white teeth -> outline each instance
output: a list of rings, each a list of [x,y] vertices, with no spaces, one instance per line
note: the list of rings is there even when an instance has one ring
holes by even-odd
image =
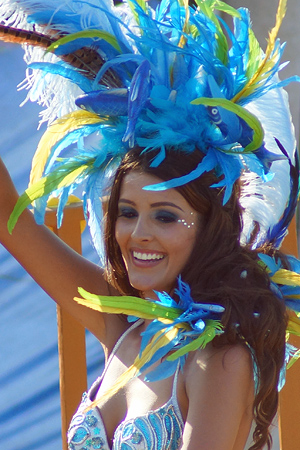
[[[135,259],[137,259],[141,260],[146,261],[160,260],[164,258],[164,255],[153,254],[145,253],[135,252],[134,250],[133,255]]]

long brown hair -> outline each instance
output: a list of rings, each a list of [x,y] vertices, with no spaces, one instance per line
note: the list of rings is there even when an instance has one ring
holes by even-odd
[[[243,343],[251,349],[257,386],[253,407],[253,411],[256,427],[253,436],[255,444],[249,450],[259,450],[266,444],[270,450],[272,440],[268,430],[278,408],[278,393],[277,388],[280,372],[284,362],[285,346],[286,314],[284,305],[272,292],[268,275],[258,263],[257,251],[252,251],[248,246],[241,246],[239,241],[242,227],[241,210],[239,203],[239,185],[236,183],[229,201],[223,206],[223,188],[212,188],[211,185],[219,181],[214,173],[210,172],[187,184],[176,188],[196,211],[200,213],[204,219],[204,226],[198,234],[192,254],[181,275],[183,280],[190,285],[194,301],[213,302],[223,305],[225,310],[222,320],[226,332],[219,338],[215,338],[214,345]],[[108,208],[105,239],[107,254],[107,279],[121,292],[127,295],[143,296],[130,285],[120,250],[115,238],[115,228],[118,212],[118,202],[123,178],[130,171],[135,170],[154,175],[164,181],[190,173],[201,161],[204,155],[198,150],[187,156],[173,150],[167,153],[165,160],[157,167],[151,167],[151,155],[138,149],[134,149],[127,154],[117,171],[112,187]],[[258,251],[271,253],[281,257],[275,249],[270,248]]]

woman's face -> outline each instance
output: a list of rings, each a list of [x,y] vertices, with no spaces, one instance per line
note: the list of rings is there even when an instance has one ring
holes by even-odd
[[[118,207],[118,216],[116,224],[116,239],[121,251],[131,285],[136,289],[144,292],[145,297],[154,298],[153,290],[170,292],[174,286],[177,277],[181,273],[191,254],[199,227],[201,223],[201,217],[189,204],[179,192],[174,189],[156,192],[143,190],[144,186],[157,183],[161,180],[154,176],[136,171],[131,171],[123,179]]]

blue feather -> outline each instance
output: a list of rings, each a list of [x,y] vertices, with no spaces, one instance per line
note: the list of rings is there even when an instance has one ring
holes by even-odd
[[[210,108],[210,111],[216,109],[218,114],[215,114],[215,118],[211,114],[210,116],[214,122],[218,127],[221,131],[224,137],[224,143],[228,143],[239,142],[239,138],[241,134],[241,130],[239,118],[238,119],[237,115],[220,107]],[[207,78],[212,97],[215,98],[225,98],[225,97],[215,80],[210,74]],[[214,121],[217,117],[217,122]]]
[[[166,156],[166,152],[165,147],[166,146],[162,145],[159,151],[159,153],[155,156],[150,165],[152,167],[158,167],[165,158]]]
[[[215,156],[222,174],[224,174],[224,178],[218,183],[212,185],[212,187],[220,187],[225,186],[225,191],[223,199],[223,204],[225,205],[229,199],[231,195],[233,186],[240,176],[243,169],[243,165],[241,160],[237,158],[232,158],[232,156],[221,152],[215,151]]]
[[[280,263],[275,261],[275,259],[268,255],[261,253],[259,253],[258,256],[261,261],[269,268],[270,272],[270,276],[271,276],[280,269]]]
[[[51,23],[52,26],[57,26],[57,29],[62,29],[69,32],[69,33],[78,31],[80,28],[80,22],[79,17],[66,11],[61,11],[57,10],[55,14],[53,14],[53,10],[44,10],[42,11],[38,11],[32,14],[28,15],[27,20],[28,23],[32,23],[40,25]]]
[[[296,312],[300,313],[300,301],[296,299],[285,299],[285,302],[286,306]]]
[[[152,382],[157,381],[168,378],[173,375],[176,371],[178,366],[178,360],[171,361],[165,360],[161,362],[160,362],[159,366],[146,375],[145,374],[144,380],[147,382]]]
[[[210,150],[199,165],[192,171],[187,175],[176,178],[153,185],[144,186],[143,190],[156,191],[161,191],[177,187],[188,183],[196,179],[201,176],[204,172],[208,172],[214,169],[216,162],[216,156],[214,151]]]
[[[91,81],[77,71],[66,67],[61,63],[53,64],[55,63],[38,62],[40,63],[32,63],[27,66],[30,68],[45,71],[45,72],[56,75],[59,75],[71,81],[80,87],[84,92],[88,92],[92,90],[92,85]]]
[[[91,235],[93,244],[100,258],[100,263],[103,268],[105,264],[105,253],[104,248],[102,223],[103,215],[103,208],[101,200],[102,190],[102,185],[103,177],[99,175],[99,172],[95,170],[89,177],[86,184],[85,189],[83,196],[85,213],[86,211],[87,220]]]
[[[134,71],[132,71],[133,64],[142,62],[145,59],[140,55],[135,55],[130,53],[128,54],[120,55],[105,63],[100,70],[97,75],[94,81],[94,89],[96,89],[101,80],[101,79],[107,70],[113,67],[114,69],[119,71],[118,67],[116,67],[122,64],[126,65],[127,74],[127,78],[132,75],[133,77]],[[128,84],[129,86],[128,80],[126,80]]]
[[[279,247],[282,241],[286,235],[288,227],[294,215],[296,210],[299,192],[299,161],[297,149],[295,149],[294,155],[295,163],[293,164],[291,159],[283,146],[278,139],[275,139],[284,157],[288,159],[289,164],[290,168],[290,194],[289,198],[288,203],[281,218],[278,223],[273,226],[268,232],[267,237],[268,242],[271,242],[274,246]]]
[[[162,292],[154,291],[158,298],[158,302],[157,300],[156,303],[161,304],[168,307],[174,307],[176,308],[180,306],[177,304],[168,293],[164,292]]]
[[[156,351],[151,359],[141,367],[140,371],[142,372],[158,361],[162,361],[160,360],[166,355],[174,348],[178,341],[178,338],[176,338],[170,341],[165,345],[161,347]]]
[[[57,158],[63,150],[72,144],[76,143],[80,138],[91,135],[93,133],[98,129],[101,128],[101,124],[93,124],[91,125],[86,125],[69,133],[58,142],[51,148],[51,152],[49,156],[45,165],[44,173],[46,174],[50,173],[54,166],[55,168],[57,164],[62,164],[59,162],[57,163]]]
[[[300,260],[297,258],[291,255],[289,255],[285,256],[287,257],[288,263],[292,271],[297,272],[295,273],[300,273]]]
[[[129,141],[129,146],[133,148],[134,142],[134,138],[135,126],[142,110],[149,97],[150,91],[150,63],[146,60],[144,60],[137,69],[133,77],[130,87],[128,103],[128,118],[127,127],[125,133],[123,137],[123,142]]]
[[[124,88],[117,89],[112,89],[93,91],[79,97],[75,100],[75,104],[79,107],[83,109],[100,115],[117,116],[123,116],[128,114],[128,90]]]

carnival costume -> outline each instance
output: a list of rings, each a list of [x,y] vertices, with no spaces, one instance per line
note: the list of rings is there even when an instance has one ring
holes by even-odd
[[[143,188],[150,190],[162,190],[181,186],[213,170],[220,181],[210,188],[223,187],[225,204],[230,197],[235,180],[242,179],[241,205],[243,210],[243,229],[241,245],[251,242],[252,249],[258,248],[266,242],[279,247],[286,233],[297,204],[299,171],[294,133],[284,86],[298,78],[281,81],[277,73],[285,66],[280,61],[284,49],[277,37],[286,9],[286,0],[280,0],[274,28],[270,32],[265,53],[260,47],[251,27],[249,12],[246,8],[235,9],[220,0],[196,0],[197,7],[189,6],[187,0],[162,0],[154,11],[145,0],[127,0],[117,7],[107,0],[0,0],[0,39],[25,44],[25,59],[28,64],[27,82],[28,98],[43,104],[42,122],[49,122],[48,128],[41,140],[33,160],[29,187],[19,200],[9,222],[10,232],[22,211],[33,201],[36,221],[43,223],[46,206],[50,195],[59,196],[58,225],[60,225],[69,195],[81,186],[83,203],[94,244],[103,263],[102,214],[101,200],[109,191],[109,183],[122,158],[131,148],[138,146],[151,153],[153,167],[159,166],[168,151],[181,152],[188,155],[200,148],[205,157],[192,172],[184,176]],[[157,293],[158,301],[153,301],[132,297],[106,297],[93,295],[79,288],[78,302],[100,311],[127,315],[133,322],[136,318],[153,319],[143,335],[140,354],[111,391],[110,396],[129,380],[166,356],[158,370],[147,374],[148,381],[170,376],[183,366],[188,352],[203,347],[222,331],[221,319],[224,309],[221,305],[194,303],[188,286],[179,277],[177,291],[179,303],[165,293]],[[261,254],[259,264],[269,272],[272,290],[286,305],[291,314],[287,333],[300,334],[300,262],[292,257],[288,258],[291,270],[282,269],[280,261]],[[287,362],[292,363],[299,354],[287,344]],[[233,31],[227,26],[224,16],[233,20]],[[250,240],[258,228],[255,241]],[[284,381],[284,369],[279,388]]]

